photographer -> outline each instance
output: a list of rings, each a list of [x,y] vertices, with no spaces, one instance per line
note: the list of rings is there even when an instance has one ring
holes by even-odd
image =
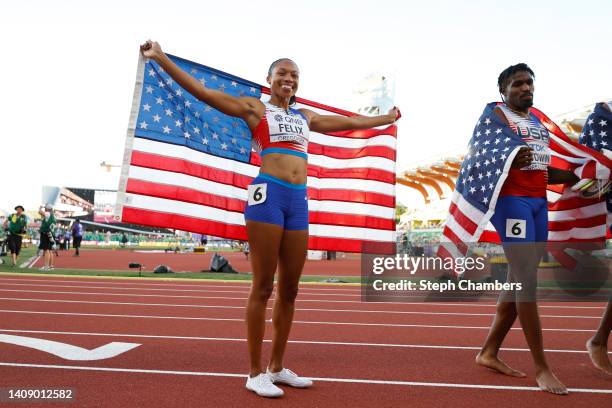
[[[54,269],[53,264],[53,251],[55,243],[53,234],[56,224],[56,220],[53,213],[53,207],[48,204],[46,206],[39,209],[39,213],[42,217],[42,220],[40,228],[40,240],[39,249],[43,251],[44,266],[40,270],[46,271]]]
[[[27,218],[24,212],[24,206],[19,205],[15,207],[16,213],[11,214],[5,221],[3,227],[7,229],[8,235],[7,239],[8,243],[8,247],[12,257],[12,266],[16,266],[17,262],[17,257],[19,256],[21,249],[23,237],[26,232],[27,222]]]

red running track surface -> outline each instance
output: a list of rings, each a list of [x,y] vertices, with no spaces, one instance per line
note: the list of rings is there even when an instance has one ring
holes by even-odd
[[[529,374],[525,379],[509,378],[476,366],[472,360],[485,336],[496,306],[490,303],[468,304],[383,304],[361,303],[357,286],[301,285],[295,321],[286,356],[286,366],[303,375],[316,378],[314,388],[307,390],[285,389],[286,395],[278,401],[265,400],[244,389],[244,375],[248,366],[243,318],[249,283],[196,282],[0,275],[0,335],[16,335],[56,341],[90,349],[112,342],[139,343],[138,347],[112,358],[95,361],[71,361],[40,351],[0,341],[0,388],[67,387],[76,389],[75,405],[44,403],[26,406],[182,407],[201,406],[242,407],[278,405],[297,407],[437,407],[441,406],[476,407],[534,406],[579,407],[608,406],[612,398],[612,381],[592,367],[584,350],[584,343],[593,333],[604,305],[599,303],[548,303],[540,305],[547,358],[561,380],[577,391],[564,398],[534,390],[533,366],[519,327],[512,330],[504,346],[503,359]],[[268,356],[270,345],[269,340],[264,345],[264,356]],[[268,323],[266,338],[271,339],[271,327]]]

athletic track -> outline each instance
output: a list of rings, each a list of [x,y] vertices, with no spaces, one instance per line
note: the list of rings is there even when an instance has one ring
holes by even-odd
[[[520,329],[516,326],[509,335],[502,356],[509,364],[528,373],[526,380],[509,378],[474,365],[473,359],[486,334],[494,313],[494,303],[453,304],[449,303],[424,304],[360,303],[360,288],[349,285],[302,285],[296,306],[295,321],[285,361],[287,367],[316,381],[313,388],[306,390],[287,389],[283,398],[271,401],[257,396],[243,388],[248,365],[243,316],[249,284],[236,282],[59,277],[0,274],[0,335],[24,336],[57,341],[92,350],[113,341],[141,344],[119,356],[97,361],[71,361],[37,350],[0,342],[0,388],[72,388],[77,392],[74,404],[16,404],[12,406],[145,407],[257,407],[262,406],[319,407],[556,407],[609,407],[612,400],[612,378],[606,377],[591,366],[583,345],[597,327],[604,304],[584,303],[545,303],[540,305],[548,358],[557,375],[572,391],[569,396],[559,397],[537,390],[530,356]],[[269,356],[270,341],[264,343],[264,356]],[[272,326],[268,322],[267,339]]]

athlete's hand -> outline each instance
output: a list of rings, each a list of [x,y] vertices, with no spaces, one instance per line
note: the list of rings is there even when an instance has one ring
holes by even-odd
[[[612,186],[612,181],[608,180],[586,179],[582,179],[575,184],[571,187],[571,191],[577,192],[586,198],[590,198],[596,196],[601,196],[607,194],[610,190]]]
[[[533,158],[532,149],[528,147],[521,147],[519,151],[516,155],[512,164],[511,168],[522,168],[531,165]]]
[[[387,117],[388,115],[392,124],[401,118],[401,114],[400,110],[396,107],[394,107],[387,113]]]
[[[151,41],[152,40],[148,40],[140,46],[140,50],[144,57],[156,60],[163,54],[163,52],[159,43]]]

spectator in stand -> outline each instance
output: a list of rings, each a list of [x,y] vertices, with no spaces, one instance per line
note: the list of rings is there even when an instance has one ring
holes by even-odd
[[[16,266],[18,257],[21,249],[23,236],[26,234],[27,218],[24,212],[24,207],[20,205],[15,207],[16,213],[10,215],[4,222],[4,228],[8,230],[8,235],[7,239],[8,243],[8,247],[12,257],[12,266]]]
[[[122,235],[121,241],[121,245],[122,247],[126,247],[127,243],[128,243],[128,239],[126,234],[125,231]]]
[[[79,222],[81,221],[77,219],[73,225],[72,229],[73,245],[75,252],[74,256],[80,256],[80,252],[79,252],[84,231],[83,225]]]

